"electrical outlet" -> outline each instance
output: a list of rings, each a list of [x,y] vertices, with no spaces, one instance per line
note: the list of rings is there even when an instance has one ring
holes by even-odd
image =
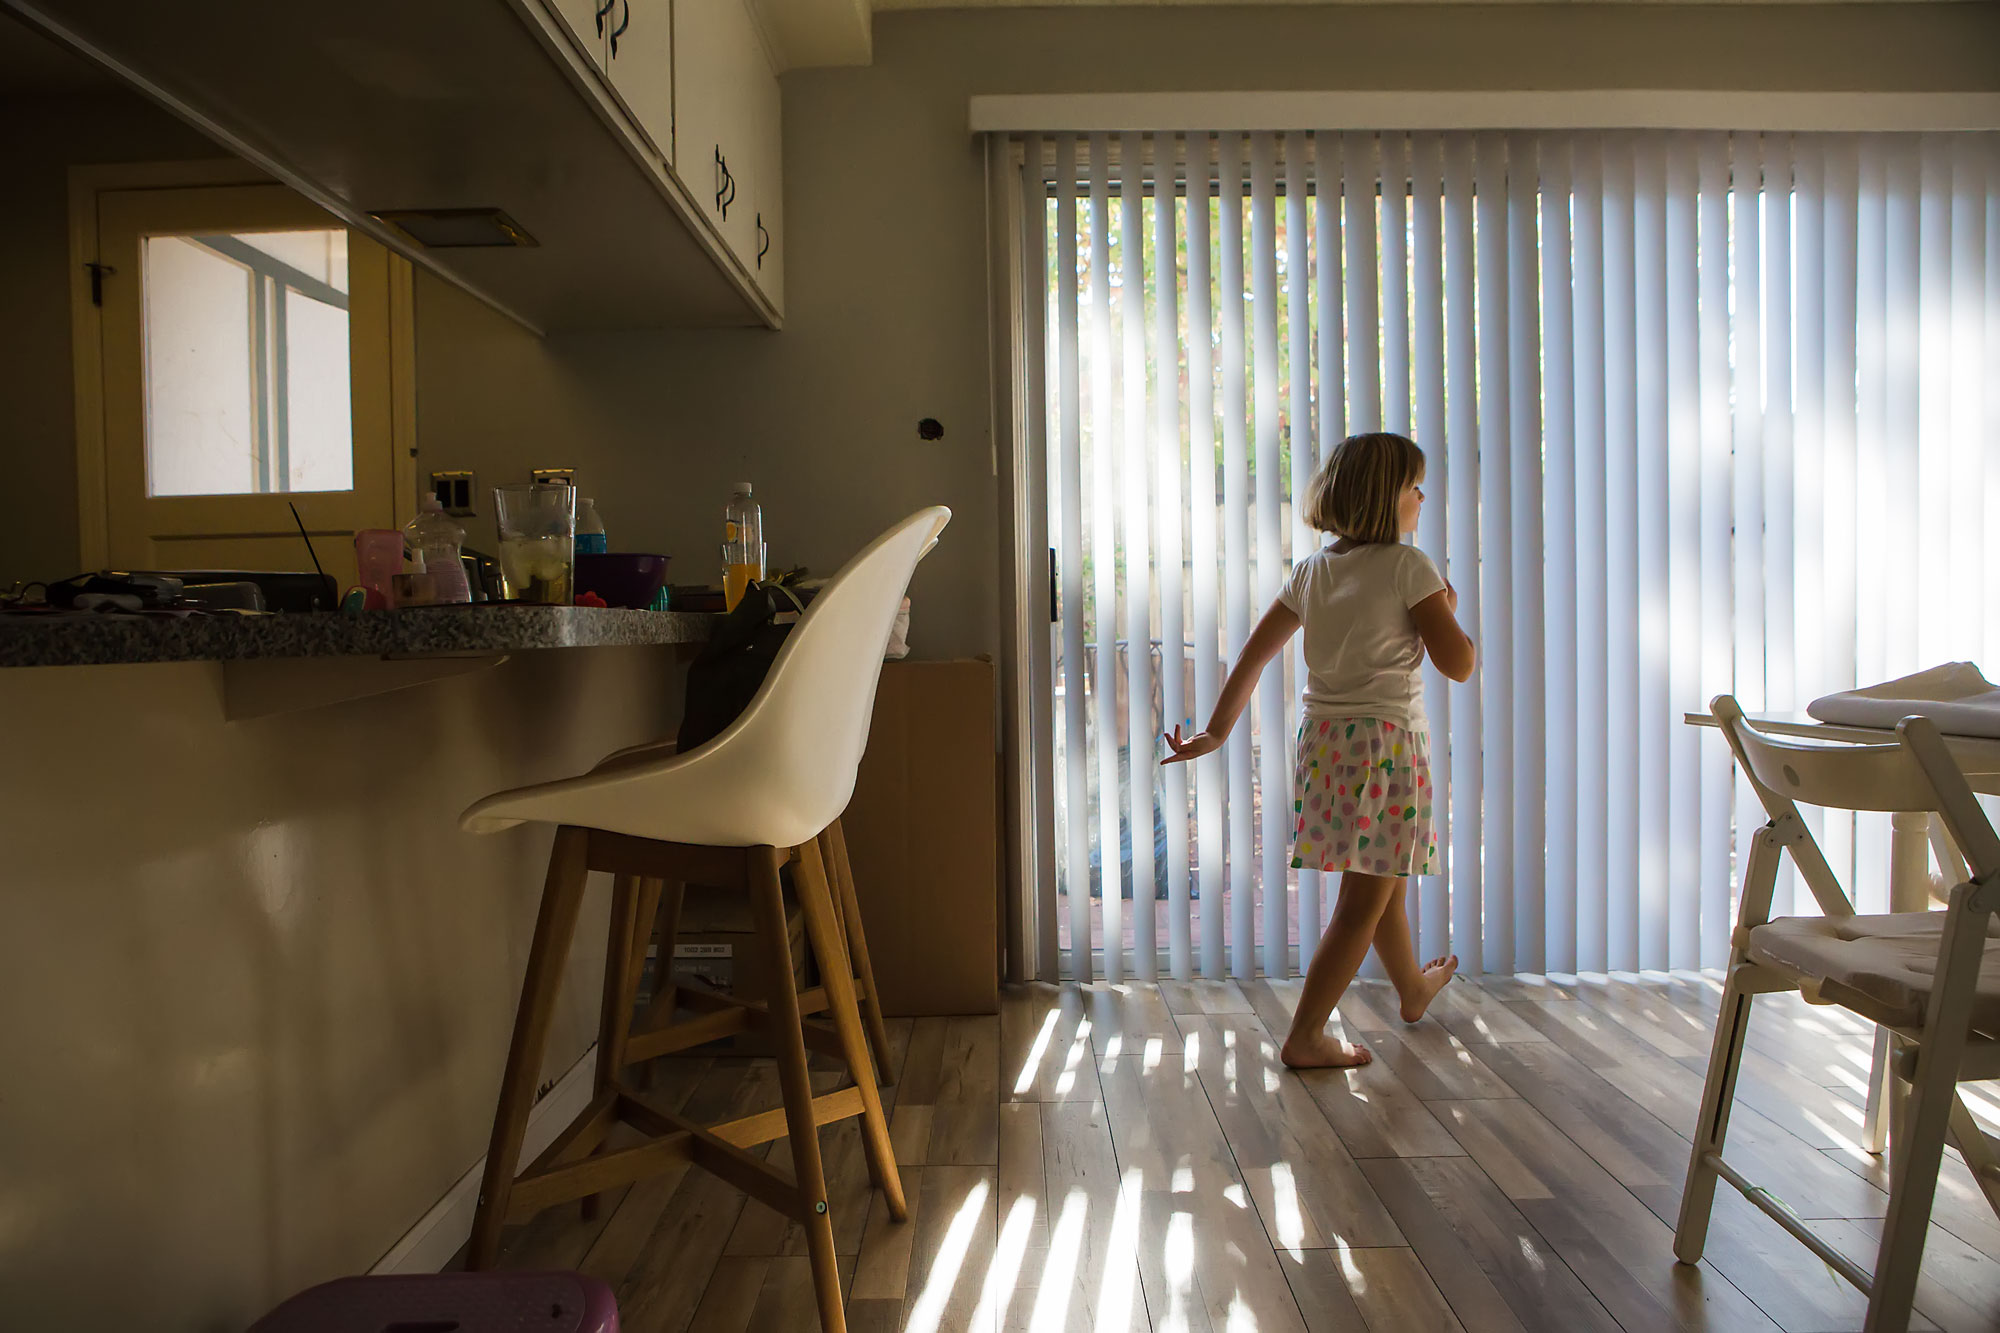
[[[574,468],[537,468],[531,470],[531,476],[534,483],[543,484],[574,485]]]
[[[436,495],[447,514],[463,517],[476,514],[473,497],[476,493],[476,474],[469,470],[434,471],[429,474],[432,492]]]

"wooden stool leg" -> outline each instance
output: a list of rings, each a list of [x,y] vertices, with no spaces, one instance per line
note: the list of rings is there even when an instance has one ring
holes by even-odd
[[[658,947],[653,995],[645,1013],[636,1023],[636,1031],[651,1031],[673,1020],[676,1006],[675,990],[672,980],[672,966],[684,891],[683,882],[649,879],[641,882],[652,891],[658,927]],[[640,1071],[639,1084],[649,1089],[652,1085],[654,1063],[649,1061]],[[639,945],[642,963],[645,943],[642,939]]]
[[[769,989],[770,1031],[780,1078],[796,1183],[809,1215],[804,1223],[823,1333],[846,1333],[840,1283],[813,1106],[813,1097],[797,997],[791,982],[793,970],[779,870],[785,855],[773,848],[753,848],[749,853],[752,904],[773,983]],[[838,968],[826,968],[831,975],[839,976]]]
[[[905,1221],[907,1209],[887,1125],[863,1033],[848,961],[844,953],[826,873],[817,844],[803,846],[798,884],[799,898],[811,945],[821,962],[822,980],[847,1063],[862,1098],[864,1143],[873,1183],[883,1191],[892,1221]]]
[[[633,937],[640,932],[639,894],[635,876],[620,874],[615,877],[609,915],[594,1083],[595,1096],[601,1097],[611,1089],[622,1069],[624,1047],[631,1020],[632,991],[638,981],[634,966]],[[593,1194],[580,1200],[581,1217],[586,1221],[595,1220],[602,1196]],[[637,954],[643,961],[643,944]]]
[[[501,1086],[467,1258],[468,1270],[490,1268],[498,1257],[499,1243],[548,1031],[587,876],[588,832],[565,826],[556,833]]]
[[[845,924],[845,937],[857,980],[858,1000],[879,1083],[894,1083],[897,1075],[889,1059],[889,1043],[863,927],[862,918],[841,823],[836,819],[822,835],[827,875],[838,898],[840,912]]]

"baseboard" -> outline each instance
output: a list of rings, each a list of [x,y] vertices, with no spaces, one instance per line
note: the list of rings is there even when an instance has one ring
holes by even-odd
[[[471,1233],[485,1161],[482,1155],[369,1272],[376,1274],[439,1272],[455,1257]],[[590,1104],[596,1051],[595,1043],[531,1110],[525,1134],[521,1160],[531,1161]]]

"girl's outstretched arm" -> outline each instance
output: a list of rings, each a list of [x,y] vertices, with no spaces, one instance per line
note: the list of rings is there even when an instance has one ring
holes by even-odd
[[[1281,601],[1274,601],[1249,637],[1222,688],[1206,728],[1183,738],[1179,724],[1164,738],[1172,752],[1162,763],[1187,762],[1221,747],[1251,697],[1262,670],[1301,626],[1300,617]]]

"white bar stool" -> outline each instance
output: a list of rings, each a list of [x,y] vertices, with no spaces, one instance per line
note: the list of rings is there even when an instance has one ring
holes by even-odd
[[[857,996],[855,960],[873,1012],[873,988],[836,821],[852,794],[890,629],[912,573],[951,517],[938,506],[911,516],[871,543],[825,586],[789,637],[755,699],[728,730],[688,754],[619,756],[582,776],[491,795],[466,811],[461,827],[484,834],[532,821],[558,825],[503,1078],[468,1257],[473,1270],[496,1262],[502,1226],[691,1160],[802,1225],[807,1236],[823,1331],[846,1328],[816,1126],[860,1115],[870,1175],[897,1222],[907,1215]],[[751,1002],[682,982],[674,1001],[700,1015],[677,1023],[657,1006],[633,1029],[629,1017],[654,910],[666,897],[671,914],[685,882],[747,891],[772,979],[793,975],[779,872],[792,865],[795,887],[823,984],[804,993],[776,984],[767,1000]],[[593,1101],[524,1173],[516,1169],[548,1029],[589,870],[615,875]],[[752,1029],[767,1033],[775,1047],[784,1109],[707,1127],[653,1106],[623,1076],[630,1063]],[[814,1097],[806,1063],[806,1046],[842,1057],[854,1086]],[[794,1170],[789,1176],[745,1149],[783,1136],[790,1141]],[[621,1122],[647,1136],[636,1146],[597,1151]],[[831,1029],[801,1015],[830,1009]],[[870,1013],[879,1047],[880,1013]]]

